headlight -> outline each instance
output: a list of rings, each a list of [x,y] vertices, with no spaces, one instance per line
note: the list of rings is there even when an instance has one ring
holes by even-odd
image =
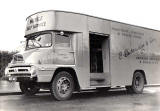
[[[9,74],[8,73],[8,68],[5,68],[5,75]]]
[[[32,75],[36,74],[36,67],[35,66],[31,66],[30,72]]]

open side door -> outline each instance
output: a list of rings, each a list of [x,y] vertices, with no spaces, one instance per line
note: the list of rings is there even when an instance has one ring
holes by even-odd
[[[106,86],[110,85],[110,81],[109,64],[109,36],[107,35],[100,35],[98,34],[90,33],[89,37],[90,47],[90,85],[93,86]]]

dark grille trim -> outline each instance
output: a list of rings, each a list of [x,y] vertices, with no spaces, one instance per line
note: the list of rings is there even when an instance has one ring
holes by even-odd
[[[14,70],[12,69],[10,70],[8,71],[10,72],[14,72]]]
[[[26,76],[31,76],[31,74],[29,73],[25,74],[11,74],[11,76],[17,76],[21,77]]]
[[[28,71],[28,69],[18,69],[18,72],[24,72]]]
[[[10,67],[8,68],[13,68],[22,67],[26,67],[24,68],[28,67],[32,67],[29,65],[17,65],[15,66]]]

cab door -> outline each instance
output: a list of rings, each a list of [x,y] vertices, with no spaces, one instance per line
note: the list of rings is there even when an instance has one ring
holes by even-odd
[[[75,61],[73,49],[73,34],[71,33],[66,33],[66,32],[62,34],[60,33],[56,33],[55,35],[54,50],[55,48],[54,56],[54,60],[55,58],[54,62],[55,64],[66,65],[74,65],[75,63]]]

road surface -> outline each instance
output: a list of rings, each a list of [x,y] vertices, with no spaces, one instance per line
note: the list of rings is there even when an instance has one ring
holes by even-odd
[[[129,94],[124,90],[126,89],[118,90],[112,90],[107,93],[91,92],[78,93],[74,94],[71,100],[65,101],[56,101],[51,97],[49,92],[45,92],[39,93],[34,96],[28,96],[30,97],[25,96],[20,93],[16,94],[16,90],[13,90],[15,94],[9,93],[0,93],[0,111],[160,111],[160,87],[146,87],[143,94]],[[13,89],[18,88],[17,84],[16,84]],[[6,85],[3,87],[7,87]],[[18,93],[19,89],[17,89]]]

